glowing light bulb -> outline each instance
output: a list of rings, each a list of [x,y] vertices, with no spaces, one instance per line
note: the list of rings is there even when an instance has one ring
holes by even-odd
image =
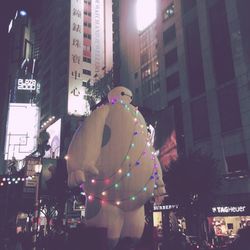
[[[102,193],[103,197],[104,196],[107,194],[104,190]]]
[[[1,186],[5,185],[4,184],[3,181],[0,185]]]
[[[120,185],[116,183],[115,186],[115,188],[118,188],[119,186]]]
[[[110,179],[105,179],[105,181],[104,181],[106,185],[110,184]]]
[[[8,180],[8,184],[11,184],[10,180],[9,182]]]
[[[120,201],[116,201],[116,205],[118,205],[119,206],[121,202]]]
[[[93,178],[91,181],[92,184],[95,184],[96,182],[95,178],[94,180]]]
[[[91,195],[89,195],[88,198],[89,201],[93,201],[94,197]]]
[[[1,179],[4,181],[6,181],[6,178]]]
[[[135,144],[133,143],[132,142],[131,147],[135,147]]]
[[[137,198],[134,196],[132,196],[131,199],[133,201]]]
[[[147,187],[145,187],[144,186],[143,191],[147,191]]]
[[[126,174],[128,178],[129,177],[131,176],[131,173],[128,173]]]
[[[120,175],[122,173],[122,169],[119,169],[118,172]]]
[[[64,158],[66,160],[70,159],[69,158],[67,154]]]

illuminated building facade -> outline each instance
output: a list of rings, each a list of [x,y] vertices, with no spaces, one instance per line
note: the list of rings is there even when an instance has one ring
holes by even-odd
[[[6,109],[6,117],[7,117],[4,130],[5,134],[1,143],[1,148],[4,147],[4,156],[1,155],[1,166],[7,167],[3,160],[9,161],[13,159],[13,157],[17,160],[21,160],[36,149],[37,145],[37,138],[40,114],[38,106],[40,91],[40,84],[37,79],[37,63],[38,59],[37,48],[35,42],[35,32],[31,17],[28,13],[22,10],[23,11],[17,11],[10,22],[8,31],[9,35],[9,47],[10,51],[8,63],[8,75],[9,97],[7,101],[8,105]],[[8,169],[1,169],[1,172],[5,172]]]
[[[220,174],[223,180],[222,185],[218,192],[221,202],[220,206],[249,206],[250,200],[249,172],[250,164],[250,111],[249,72],[250,66],[249,41],[250,37],[246,27],[249,22],[247,11],[249,3],[233,0],[228,1],[220,0],[207,1],[185,0],[156,0],[157,6],[157,18],[143,30],[137,30],[136,23],[136,1],[126,0],[115,4],[120,15],[119,25],[114,36],[120,38],[114,41],[114,69],[117,69],[115,80],[132,89],[135,96],[135,102],[156,111],[172,106],[174,108],[177,137],[177,143],[182,145],[182,151],[199,150],[211,154],[215,158],[220,160]],[[230,214],[237,214],[235,211]]]
[[[92,84],[112,68],[112,27],[111,23],[112,21],[112,6],[111,1],[78,0],[64,1],[55,0],[57,1],[43,1],[40,16],[37,22],[37,27],[40,31],[37,38],[40,44],[39,79],[41,83],[41,96],[40,100],[41,108],[41,129],[46,129],[52,122],[48,120],[54,115],[55,119],[62,118],[61,124],[63,137],[67,142],[60,142],[65,146],[61,147],[62,154],[66,153],[68,144],[73,132],[76,128],[79,119],[90,113],[90,106],[86,97],[88,84]]]

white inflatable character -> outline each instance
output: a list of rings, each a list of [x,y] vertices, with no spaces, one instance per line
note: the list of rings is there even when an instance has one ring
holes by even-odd
[[[130,104],[132,100],[132,92],[128,89],[124,87],[116,87],[108,93],[109,104],[103,106],[97,109],[85,120],[83,125],[77,130],[72,140],[68,150],[68,158],[67,162],[68,174],[68,183],[71,187],[83,184],[83,188],[88,198],[86,205],[86,223],[90,226],[103,227],[107,228],[109,241],[115,246],[119,239],[125,237],[130,237],[134,239],[139,239],[142,235],[145,221],[144,210],[144,204],[153,196],[161,202],[160,195],[166,192],[162,178],[161,168],[150,141],[145,121],[142,115],[135,107]]]

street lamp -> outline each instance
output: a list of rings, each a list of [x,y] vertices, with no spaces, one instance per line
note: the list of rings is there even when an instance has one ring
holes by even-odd
[[[39,196],[40,178],[40,174],[42,170],[42,164],[36,164],[34,167],[34,169],[36,177],[35,197],[35,202],[34,219],[34,229],[33,246],[33,250],[36,250],[37,236],[38,227],[39,209]]]

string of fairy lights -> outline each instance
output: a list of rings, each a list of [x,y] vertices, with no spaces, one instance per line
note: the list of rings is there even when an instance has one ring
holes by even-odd
[[[155,152],[151,144],[148,132],[145,132],[145,122],[140,120],[139,111],[135,108],[130,108],[128,104],[127,104],[121,100],[116,100],[111,102],[112,105],[121,105],[124,109],[132,114],[134,122],[133,132],[128,149],[124,157],[121,162],[120,167],[114,172],[110,175],[103,178],[93,178],[88,182],[93,187],[97,184],[101,183],[105,184],[103,189],[99,192],[93,193],[89,193],[87,197],[89,201],[98,200],[103,204],[106,202],[112,203],[118,206],[122,203],[128,201],[135,201],[140,194],[144,192],[148,192],[148,185],[150,185],[150,182],[154,181],[153,188],[156,189],[158,188],[157,181],[159,180],[158,171],[158,165],[156,161],[157,157]],[[151,173],[149,177],[145,183],[136,192],[129,196],[114,200],[115,199],[108,199],[108,191],[117,191],[121,189],[123,180],[132,176],[134,169],[139,168],[141,165],[142,156],[146,156],[149,150],[150,155],[150,159],[154,162],[148,164],[152,169]],[[136,149],[135,137],[141,135],[147,134],[146,141],[145,145],[142,151],[139,155],[136,160],[131,163],[132,150]],[[12,184],[17,184],[23,182],[27,180],[31,180],[35,178],[35,176],[28,176],[26,177],[5,177],[0,180],[0,187]],[[151,196],[156,195],[152,190]],[[126,171],[123,170],[128,167]]]
[[[32,180],[36,178],[36,176],[32,175],[34,176],[20,177],[4,177],[0,179],[0,187],[4,187],[5,186],[14,184],[18,184],[22,182],[24,182],[28,180]]]
[[[133,132],[127,152],[121,162],[120,167],[114,172],[110,175],[103,178],[93,178],[87,183],[92,187],[99,184],[104,184],[104,188],[101,191],[93,193],[88,193],[87,197],[89,201],[98,200],[103,204],[106,202],[112,203],[118,206],[123,202],[128,201],[135,201],[140,194],[148,191],[148,186],[150,182],[154,181],[154,189],[158,189],[157,180],[159,180],[158,171],[158,165],[156,162],[156,154],[150,142],[150,140],[147,130],[146,133],[147,133],[146,144],[144,148],[137,159],[131,164],[131,159],[130,155],[133,153],[131,151],[136,149],[135,139],[134,138],[140,134],[145,134],[145,128],[144,121],[140,121],[138,109],[134,108],[130,108],[123,100],[112,100],[111,105],[121,105],[124,109],[132,114],[134,122],[134,127]],[[153,164],[148,164],[150,168],[153,165],[151,174],[144,185],[135,193],[126,197],[115,200],[113,199],[108,199],[108,191],[117,191],[122,188],[122,181],[126,178],[131,177],[134,169],[141,166],[141,161],[142,157],[146,155],[147,151],[146,149],[148,146],[150,153],[150,158],[153,162]],[[112,181],[112,179],[116,179],[117,175],[119,180]],[[128,170],[124,172],[124,170],[128,165]],[[154,192],[152,192],[150,196],[154,196]]]

